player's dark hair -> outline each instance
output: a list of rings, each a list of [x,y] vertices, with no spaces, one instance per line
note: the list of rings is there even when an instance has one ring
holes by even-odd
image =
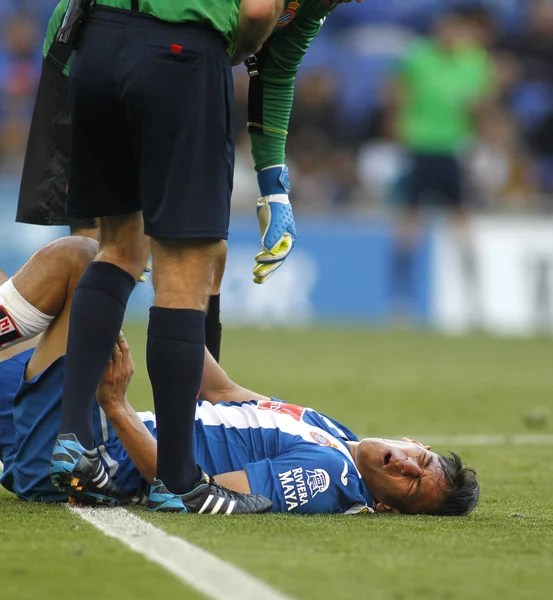
[[[480,489],[475,470],[464,465],[459,455],[455,453],[451,452],[451,456],[441,455],[437,455],[443,470],[448,485],[448,489],[442,490],[442,500],[438,507],[434,509],[429,513],[438,516],[461,516],[466,515],[472,511],[476,506],[478,502],[480,493]]]

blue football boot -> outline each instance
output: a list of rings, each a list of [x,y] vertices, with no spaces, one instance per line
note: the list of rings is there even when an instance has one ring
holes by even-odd
[[[171,493],[159,479],[154,479],[152,484],[148,502],[147,510],[151,512],[186,512],[202,514],[258,514],[268,512],[272,507],[272,502],[263,496],[256,494],[243,494],[232,491],[214,482],[213,478],[202,472],[202,478],[188,494],[179,495]]]
[[[79,442],[74,434],[59,434],[56,440],[49,471],[52,484],[68,494],[73,504],[95,506],[99,505],[110,506],[132,503],[133,499],[126,498],[112,480],[102,463],[98,449],[86,450]]]

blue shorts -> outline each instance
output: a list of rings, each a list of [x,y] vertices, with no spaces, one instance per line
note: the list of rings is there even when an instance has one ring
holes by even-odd
[[[74,56],[69,78],[72,127],[70,172],[67,214],[74,218],[102,217],[143,210],[145,234],[153,237],[174,239],[201,238],[227,239],[228,234],[234,165],[233,84],[231,64],[223,36],[205,24],[190,22],[171,24],[143,14],[96,6],[88,24],[82,44]]]
[[[32,349],[21,353],[6,361],[0,362],[0,460],[5,463],[5,455],[11,448],[15,442],[16,432],[13,416],[13,404],[15,396],[23,378],[25,366],[34,351]]]
[[[61,418],[61,402],[65,357],[61,357],[43,372],[29,381],[24,381],[22,376],[32,351],[20,355],[0,364],[0,374],[2,378],[2,393],[0,397],[0,425],[4,440],[2,456],[4,470],[0,478],[0,484],[23,499],[48,502],[67,501],[67,496],[51,484],[49,474],[49,465]],[[147,490],[147,486],[120,443],[102,410],[95,404],[93,410],[93,419],[95,443],[99,448],[104,465],[124,494],[130,496],[140,496]],[[8,387],[3,385],[7,373],[11,382]],[[154,426],[153,422],[145,425],[153,432]]]

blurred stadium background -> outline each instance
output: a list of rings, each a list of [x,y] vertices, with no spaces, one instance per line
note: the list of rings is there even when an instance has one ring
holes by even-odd
[[[224,321],[228,324],[299,325],[324,322],[428,327],[451,333],[474,329],[509,335],[553,333],[553,112],[553,3],[548,0],[417,0],[366,0],[363,4],[339,6],[329,18],[305,58],[299,73],[288,145],[289,165],[293,175],[293,196],[300,242],[286,266],[265,287],[251,284],[251,270],[258,243],[254,211],[257,192],[246,129],[247,75],[244,68],[235,68],[238,151],[229,262],[223,292]],[[43,243],[65,232],[61,230],[13,224],[19,181],[40,66],[43,35],[56,0],[0,0],[0,264],[10,275]],[[455,108],[457,119],[467,119],[464,130],[450,135],[448,151],[461,167],[463,205],[453,208],[438,197],[420,212],[409,209],[414,159],[413,140],[405,133],[409,118],[409,73],[418,73],[412,57],[430,40],[450,40],[456,37],[468,39],[480,70],[469,100]],[[143,285],[132,300],[131,317],[145,317],[152,290]],[[459,28],[443,17],[462,8],[465,23]],[[428,140],[445,128],[438,110],[434,129],[423,134]],[[445,91],[423,82],[425,98]],[[438,167],[429,177],[445,178]],[[461,85],[454,93],[468,93]]]
[[[479,473],[483,496],[478,510],[466,519],[376,516],[353,520],[341,516],[294,519],[284,515],[239,520],[169,519],[134,509],[140,518],[230,561],[281,591],[302,599],[351,598],[434,600],[532,600],[550,597],[553,586],[552,436],[550,338],[534,336],[553,332],[553,0],[367,0],[338,7],[326,22],[300,68],[288,147],[299,242],[287,264],[264,286],[254,286],[251,273],[259,243],[254,208],[258,193],[246,129],[247,73],[236,68],[237,168],[228,262],[223,289],[223,364],[235,380],[257,390],[329,413],[362,435],[409,436],[429,443],[438,451],[457,450]],[[165,597],[200,598],[155,566],[89,527],[63,508],[22,502],[0,490],[0,599],[64,598],[78,590],[81,600]],[[67,231],[14,223],[20,175],[40,66],[43,35],[56,0],[0,0],[0,267],[12,275],[38,247]],[[145,361],[144,329],[153,290],[149,284],[136,287],[127,316],[136,322],[126,327],[137,367],[130,395],[137,410],[151,409],[152,402]],[[426,171],[426,184],[450,189],[460,167],[462,202],[456,207],[440,198],[425,198],[424,210],[409,210],[419,143],[439,155]],[[418,82],[422,101],[421,131],[409,137],[409,85]],[[434,44],[438,36],[442,43],[462,42],[466,56],[449,64]],[[504,339],[486,335],[446,336],[400,329],[404,327],[459,333],[473,330],[529,339]],[[295,327],[267,333],[243,328],[228,331],[228,325]],[[462,18],[444,18],[463,7]],[[65,580],[60,588],[60,557]]]

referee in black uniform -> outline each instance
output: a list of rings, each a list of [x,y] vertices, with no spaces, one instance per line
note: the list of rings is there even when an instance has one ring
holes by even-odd
[[[158,452],[157,476],[150,495],[150,509],[199,512],[210,494],[231,512],[261,512],[271,507],[266,499],[232,493],[201,472],[195,461],[193,433],[196,404],[203,372],[205,311],[211,287],[216,256],[228,233],[234,162],[232,56],[235,64],[257,50],[271,32],[282,9],[283,0],[98,0],[92,11],[71,68],[69,79],[72,128],[68,215],[74,218],[99,218],[101,250],[78,284],[72,305],[63,389],[61,425],[50,467],[52,482],[65,490],[93,487],[97,499],[107,490],[114,492],[97,467],[100,458],[89,451],[94,445],[90,415],[95,392],[119,334],[127,302],[148,255],[147,234],[151,239],[155,299],[148,326],[147,363],[157,416]]]

